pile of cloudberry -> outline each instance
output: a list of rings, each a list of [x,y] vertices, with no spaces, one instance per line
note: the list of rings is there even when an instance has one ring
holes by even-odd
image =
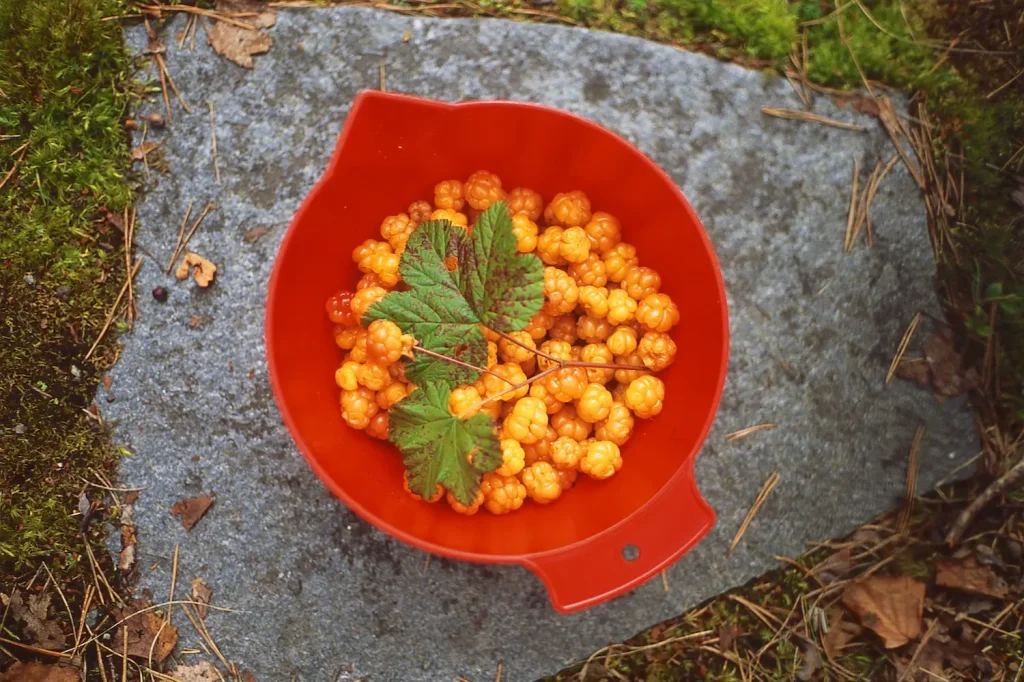
[[[434,187],[433,204],[417,200],[406,212],[384,218],[380,230],[382,240],[366,239],[351,254],[362,274],[354,292],[341,292],[327,300],[327,313],[334,324],[334,341],[346,353],[334,377],[341,390],[341,413],[348,426],[387,440],[389,409],[416,389],[405,377],[403,359],[416,343],[391,320],[377,319],[364,328],[359,321],[371,305],[402,284],[398,265],[409,236],[421,222],[442,219],[471,233],[477,217],[495,201],[506,202],[520,254],[533,253],[543,261],[544,305],[523,330],[500,334],[483,328],[488,348],[487,370],[477,382],[452,389],[448,410],[463,420],[482,411],[495,419],[502,452],[501,467],[483,475],[473,503],[465,506],[448,493],[447,500],[456,513],[473,514],[482,506],[495,515],[516,511],[529,498],[539,503],[551,503],[572,487],[580,473],[599,480],[611,477],[623,467],[621,448],[632,435],[636,418],[651,419],[662,411],[666,387],[656,375],[675,359],[676,346],[668,332],[679,322],[679,311],[669,296],[660,292],[661,276],[655,270],[640,265],[635,246],[622,241],[620,222],[611,214],[592,211],[589,199],[581,190],[558,194],[545,206],[539,193],[521,186],[506,192],[496,174],[478,170],[465,181],[445,180]],[[446,496],[440,483],[430,503]]]

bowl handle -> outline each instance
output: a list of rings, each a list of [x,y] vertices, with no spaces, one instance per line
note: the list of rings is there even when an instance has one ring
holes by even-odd
[[[698,542],[714,525],[715,513],[698,492],[692,470],[679,472],[659,494],[625,521],[586,541],[567,548],[526,557],[522,563],[537,575],[546,586],[552,606],[558,611],[565,613],[583,609],[622,594],[638,586],[668,566]]]

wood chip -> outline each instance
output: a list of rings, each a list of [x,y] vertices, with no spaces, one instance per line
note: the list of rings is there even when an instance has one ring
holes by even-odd
[[[829,126],[848,130],[859,131],[865,131],[868,129],[864,125],[842,122],[805,111],[781,108],[766,107],[762,107],[761,110],[764,114],[775,117],[786,119],[813,122]]]
[[[192,600],[199,603],[193,605],[200,618],[205,619],[209,611],[209,606],[212,596],[212,589],[200,578],[196,578],[191,582],[192,592]]]
[[[217,271],[217,265],[193,252],[186,251],[185,257],[175,272],[176,278],[180,280],[186,279],[191,274],[198,285],[203,288],[207,287],[212,283]]]
[[[183,499],[175,503],[170,509],[171,514],[179,517],[184,528],[189,531],[208,510],[212,505],[215,499],[209,494],[205,494],[197,497]]]
[[[936,586],[944,587],[989,596],[999,599],[1007,599],[1008,591],[1008,586],[1005,580],[995,574],[990,567],[978,564],[975,558],[971,556],[963,560],[955,561],[936,561]]]
[[[865,579],[850,583],[846,586],[842,598],[843,604],[860,619],[862,625],[872,630],[882,638],[885,648],[890,649],[901,646],[916,638],[921,632],[924,601],[926,587],[924,583],[905,576],[896,577],[873,575]]]

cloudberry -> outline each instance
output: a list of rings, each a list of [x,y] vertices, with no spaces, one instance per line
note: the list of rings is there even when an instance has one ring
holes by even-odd
[[[627,384],[635,379],[646,375],[646,371],[638,370],[617,369],[615,373],[615,380],[621,383]],[[645,368],[643,362],[636,351],[626,356],[616,356],[616,364]]]
[[[636,301],[641,301],[647,296],[651,294],[658,293],[661,285],[661,278],[658,272],[650,268],[639,266],[635,266],[628,269],[625,277],[621,283],[622,288]]]
[[[545,430],[545,434],[534,443],[524,445],[525,459],[526,466],[528,466],[538,461],[550,461],[550,453],[552,444],[559,436],[550,425]]]
[[[525,215],[520,213],[513,216],[512,221],[512,230],[517,240],[517,250],[521,253],[530,253],[536,249],[538,241],[538,225]]]
[[[552,443],[551,447],[550,456],[552,464],[559,468],[572,469],[576,468],[583,452],[579,442],[569,437],[564,436],[560,436]]]
[[[503,361],[521,363],[526,362],[535,356],[536,345],[533,339],[529,333],[525,331],[514,331],[507,334],[508,338],[503,338],[498,342],[497,349]]]
[[[560,411],[551,417],[551,425],[559,436],[568,437],[578,441],[582,441],[590,435],[593,425],[579,417],[576,410],[572,404],[566,404]]]
[[[335,325],[334,330],[334,339],[339,348],[346,350],[351,350],[355,345],[360,337],[366,335],[366,330],[360,327],[344,327],[340,325]]]
[[[606,479],[615,474],[622,466],[622,460],[618,445],[610,441],[597,440],[589,443],[586,452],[580,461],[580,471],[595,479]]]
[[[677,349],[676,345],[668,334],[659,332],[647,332],[641,339],[638,346],[637,352],[644,364],[653,371],[658,372],[668,367],[674,361]]]
[[[376,302],[382,299],[388,292],[382,287],[368,287],[358,291],[353,297],[351,303],[351,310],[361,319],[371,305]]]
[[[580,286],[579,304],[587,315],[599,319],[607,317],[609,307],[608,300],[609,292],[607,288],[588,285]]]
[[[636,247],[630,244],[622,242],[602,253],[602,255],[608,278],[611,282],[621,282],[628,273],[629,268],[638,264],[638,259],[636,255]]]
[[[543,379],[545,387],[552,396],[563,402],[568,402],[578,399],[583,393],[588,383],[588,377],[585,369],[581,367],[565,367],[554,372]]]
[[[395,253],[400,253],[401,250],[399,246],[403,247],[416,225],[412,221],[408,215],[404,213],[386,217],[382,222],[380,229],[381,236],[387,241]]]
[[[601,255],[612,249],[620,242],[621,234],[621,227],[617,218],[605,212],[595,212],[584,228],[592,244],[592,249]]]
[[[446,180],[435,185],[434,192],[434,203],[437,208],[442,209],[450,209],[456,211],[462,210],[464,204],[463,189],[463,185],[461,181],[457,180]]]
[[[562,494],[562,487],[554,468],[549,462],[536,462],[522,471],[522,482],[527,491],[527,495],[536,502],[543,504],[549,503],[557,499]]]
[[[389,410],[394,404],[403,399],[408,395],[408,390],[406,384],[392,378],[392,382],[377,393],[376,398],[379,407],[384,410]]]
[[[529,395],[540,399],[545,403],[547,413],[551,415],[559,411],[563,407],[563,402],[557,399],[553,394],[549,392],[543,380],[533,382],[530,386]]]
[[[599,440],[611,441],[620,446],[625,444],[630,437],[634,426],[634,419],[628,407],[620,401],[612,402],[607,418],[595,424],[595,437]]]
[[[636,350],[638,343],[638,335],[635,329],[629,326],[619,325],[606,340],[607,345],[614,355],[619,356],[627,356],[631,354]]]
[[[595,342],[597,343],[589,343],[581,349],[580,360],[586,362],[595,363],[610,364],[614,363],[614,355],[605,343]],[[593,368],[586,368],[588,379],[591,383],[605,384],[612,380],[615,370],[611,369]]]
[[[450,507],[457,513],[462,514],[467,516],[471,516],[477,513],[485,501],[485,496],[482,489],[478,489],[475,494],[474,501],[468,506],[462,504],[454,497],[450,491],[446,493],[446,499]]]
[[[559,242],[559,254],[563,260],[569,263],[581,263],[587,260],[590,253],[590,243],[585,231],[579,227],[569,227],[562,232]]]
[[[590,285],[598,287],[604,287],[607,282],[607,271],[603,259],[592,250],[583,262],[574,262],[568,268],[568,274],[581,286]]]
[[[629,296],[627,292],[621,289],[616,289],[609,292],[608,300],[609,310],[606,318],[609,323],[613,325],[620,325],[633,319],[635,315],[638,305],[636,301]]]
[[[543,210],[543,200],[540,194],[530,189],[521,187],[518,187],[511,190],[508,194],[506,201],[509,211],[513,216],[520,214],[524,215],[530,220],[535,222],[541,217]]]
[[[544,217],[548,224],[567,227],[582,226],[591,220],[591,212],[590,201],[584,192],[577,190],[570,192],[557,194],[544,210]]]
[[[555,266],[560,265],[564,265],[568,262],[560,254],[561,238],[564,231],[562,227],[552,226],[547,228],[539,234],[536,247],[537,254],[545,264]]]
[[[490,512],[497,515],[505,514],[520,509],[527,495],[526,487],[514,476],[504,476],[494,473],[485,473],[482,479],[480,488],[484,495],[484,506]]]
[[[554,324],[556,317],[542,311],[534,315],[530,320],[525,329],[535,341],[541,341],[546,336],[548,331]]]
[[[518,475],[525,465],[525,454],[522,446],[516,439],[506,438],[500,441],[502,452],[502,463],[494,472],[500,475],[507,476]]]
[[[346,423],[353,428],[361,430],[368,426],[371,418],[377,413],[379,408],[375,400],[375,392],[361,386],[351,391],[343,390],[340,397],[342,416]]]
[[[606,319],[599,319],[586,315],[579,318],[577,324],[577,333],[578,337],[588,343],[598,343],[607,339],[611,334],[615,327]]]
[[[573,314],[566,314],[557,317],[549,332],[550,339],[565,342],[571,344],[577,340],[576,319]]]
[[[437,209],[431,213],[430,220],[434,221],[439,220],[446,220],[457,227],[468,228],[468,219],[465,214],[451,209]]]
[[[463,195],[470,206],[475,209],[481,211],[485,210],[493,203],[504,199],[505,194],[501,187],[501,181],[496,174],[481,170],[470,175],[463,187]]]
[[[389,413],[385,410],[380,410],[374,416],[370,418],[369,423],[365,430],[366,433],[372,437],[382,440],[388,440],[389,418]]]
[[[518,399],[511,414],[506,417],[503,424],[503,433],[505,438],[514,438],[524,445],[534,443],[544,435],[547,429],[548,419],[545,404],[540,399],[527,396]]]
[[[408,214],[412,222],[419,224],[428,221],[433,210],[429,202],[422,200],[412,202],[408,208]]]
[[[516,362],[508,362],[503,364],[499,364],[490,370],[494,374],[484,374],[482,378],[486,392],[486,397],[491,397],[510,389],[513,385],[525,383],[527,378],[521,367]],[[502,395],[499,399],[506,402],[513,402],[526,395],[529,389],[528,385],[524,385],[514,391]]]
[[[556,316],[572,312],[576,305],[579,297],[579,289],[574,280],[564,271],[555,267],[548,266],[544,268],[544,290],[545,302],[543,311]]]
[[[658,293],[646,296],[640,303],[636,312],[636,319],[648,330],[659,332],[667,332],[678,322],[680,318],[677,306],[667,294]]]
[[[611,393],[601,384],[593,383],[587,386],[583,394],[578,400],[576,406],[577,416],[586,422],[595,423],[608,417],[613,400]]]
[[[413,337],[404,338],[400,328],[392,320],[378,319],[370,323],[367,329],[367,354],[369,359],[384,366],[388,366],[399,360],[407,348]]]
[[[358,327],[359,321],[351,309],[351,303],[354,293],[349,291],[340,291],[333,296],[329,298],[326,304],[326,309],[331,322],[342,325],[346,327]]]
[[[355,391],[358,385],[356,372],[360,366],[357,362],[346,360],[336,371],[335,376],[335,380],[338,387],[344,390]]]
[[[555,471],[563,491],[568,490],[572,488],[578,476],[578,470],[574,468],[570,469],[556,467]]]
[[[540,345],[539,350],[546,355],[562,361],[567,361],[572,359],[572,347],[570,343],[558,340],[549,340],[544,342]],[[545,370],[559,364],[541,356],[537,364],[541,370]]]
[[[637,417],[645,419],[651,418],[662,412],[665,393],[665,386],[661,379],[650,375],[635,378],[630,384],[626,392],[625,401],[626,405]]]

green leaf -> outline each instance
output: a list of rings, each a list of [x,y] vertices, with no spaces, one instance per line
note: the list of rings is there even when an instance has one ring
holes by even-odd
[[[481,412],[462,421],[449,413],[448,402],[451,389],[446,383],[426,383],[391,408],[389,420],[389,439],[402,453],[411,490],[425,499],[432,497],[439,482],[461,503],[468,505],[473,502],[482,474],[496,469],[502,462],[501,448],[492,418]],[[469,462],[469,453],[473,453],[473,462]]]
[[[987,299],[993,299],[1002,296],[1003,292],[1003,288],[1001,282],[993,282],[986,287],[984,298]]]
[[[400,275],[411,290],[390,293],[369,308],[363,317],[364,325],[379,318],[393,321],[406,333],[413,335],[422,348],[477,366],[485,365],[487,357],[486,342],[479,328],[481,324],[497,331],[522,330],[543,305],[543,263],[533,254],[518,254],[511,220],[502,201],[490,206],[478,219],[471,237],[447,221],[429,221],[418,226],[410,236],[400,262]],[[406,367],[406,376],[418,386],[429,382],[470,383],[480,377],[477,371],[419,353]]]

